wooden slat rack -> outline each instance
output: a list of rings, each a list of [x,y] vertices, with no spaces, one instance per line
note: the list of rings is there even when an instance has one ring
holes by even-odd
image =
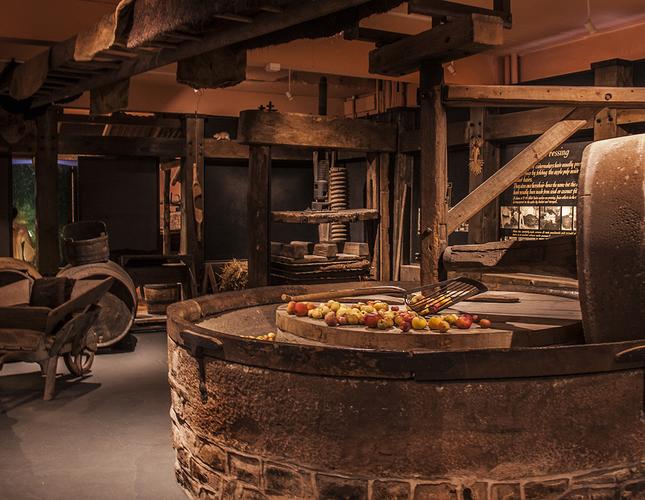
[[[336,222],[343,222],[347,223],[354,222],[375,220],[379,220],[379,211],[376,209],[360,208],[362,209],[351,209],[335,211],[316,211],[312,210],[298,211],[272,211],[272,219],[274,222],[293,223],[318,224]]]

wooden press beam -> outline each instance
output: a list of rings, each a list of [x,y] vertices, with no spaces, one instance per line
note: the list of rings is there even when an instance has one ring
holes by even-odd
[[[448,146],[446,113],[441,98],[441,86],[443,82],[443,67],[439,64],[422,66],[420,73],[420,136],[421,142],[420,169],[420,222],[421,284],[427,284],[440,281],[439,266],[441,255],[447,244],[448,233],[446,229],[448,172],[447,150]]]
[[[597,87],[575,86],[568,87],[554,86],[503,85],[449,85],[444,88],[444,101],[447,106],[523,106],[527,107],[538,106],[583,106],[632,108],[637,107],[645,107],[645,88],[637,87]]]
[[[300,2],[282,13],[264,12],[254,16],[254,23],[242,23],[207,33],[201,40],[187,40],[176,48],[163,50],[149,54],[141,54],[135,59],[131,59],[121,62],[110,72],[90,77],[76,84],[70,85],[35,100],[33,104],[35,107],[79,94],[89,89],[103,86],[150,70],[217,49],[237,44],[260,37],[345,10],[367,4],[371,0],[319,0],[315,2]],[[76,36],[51,48],[49,68],[61,67],[73,60]]]
[[[271,197],[271,147],[252,145],[249,149],[249,159],[247,203],[248,265],[248,288],[270,285]]]
[[[57,273],[60,262],[59,247],[57,202],[58,196],[58,141],[57,120],[58,108],[50,107],[36,119],[37,133],[37,145],[35,157],[36,194],[35,199],[36,219],[37,255],[38,269],[42,275],[52,276]]]
[[[467,17],[458,18],[450,22],[436,26],[429,30],[376,49],[369,53],[369,72],[390,76],[401,76],[418,70],[421,63],[426,62],[440,63],[455,60],[487,50],[503,44],[503,28],[501,19],[497,17],[478,14],[473,14]]]
[[[408,0],[408,12],[411,14],[418,14],[436,17],[446,17],[467,16],[474,13],[494,16],[499,17],[503,20],[504,27],[509,28],[512,26],[512,18],[510,8],[510,2],[505,2],[495,1],[493,9],[489,9],[443,0]]]
[[[581,108],[575,110],[561,121],[555,124],[499,170],[481,184],[448,212],[447,223],[448,235],[498,196],[521,176],[536,164],[555,148],[585,126],[595,113],[593,109]]]
[[[397,135],[396,128],[390,124],[358,119],[352,119],[294,113],[282,113],[273,111],[249,110],[241,112],[238,125],[238,141],[245,144],[266,145],[277,145],[315,148],[338,149],[372,152],[395,152],[397,148]]]

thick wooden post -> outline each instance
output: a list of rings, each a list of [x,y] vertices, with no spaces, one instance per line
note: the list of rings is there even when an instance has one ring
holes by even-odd
[[[481,171],[477,172],[469,171],[469,192],[471,192],[498,170],[500,166],[500,148],[495,144],[487,140],[483,132],[486,128],[485,123],[488,117],[488,111],[482,108],[472,108],[471,113],[470,127],[481,132],[480,154],[483,164]],[[497,198],[469,220],[468,242],[472,244],[478,244],[498,240],[498,220],[499,203]]]
[[[59,249],[58,216],[58,132],[57,124],[58,118],[58,108],[50,107],[36,119],[37,133],[37,146],[35,158],[36,193],[36,221],[37,255],[38,270],[44,275],[53,275],[57,273],[60,262]]]
[[[389,153],[381,153],[379,156],[379,222],[379,256],[380,279],[388,282],[391,278],[392,258],[390,238],[391,219],[390,200],[389,157]]]
[[[441,85],[443,81],[443,67],[439,64],[422,66],[420,72],[420,142],[421,146],[420,169],[420,184],[421,266],[421,283],[426,284],[438,281],[440,256],[447,243],[446,217],[447,211],[446,201],[448,177],[447,160],[447,127],[445,110],[441,98]]]
[[[271,201],[271,154],[270,147],[264,146],[250,145],[249,150],[249,176],[247,200],[248,222],[247,228],[249,243],[248,266],[248,284],[249,288],[270,285],[270,255]]]
[[[378,155],[374,153],[369,153],[366,158],[367,162],[366,169],[366,208],[375,209],[379,210],[380,204],[380,197],[379,193],[380,189],[379,178]],[[381,279],[380,274],[381,271],[380,266],[380,219],[377,225],[367,224],[367,237],[369,242],[374,244],[371,249],[372,253],[372,277],[377,280]]]
[[[13,252],[12,237],[12,188],[11,165],[11,157],[0,155],[0,257],[11,257]]]
[[[624,87],[633,85],[633,66],[631,61],[618,59],[615,59],[592,64],[594,72],[594,85],[599,86]],[[594,123],[594,140],[601,140],[626,135],[626,132],[617,125],[617,110],[610,108],[604,109],[597,114]]]
[[[192,117],[186,117],[185,125],[186,137],[184,157],[182,159],[181,185],[182,203],[182,220],[180,250],[180,254],[193,256],[196,283],[200,283],[204,265],[203,226],[203,203],[204,155],[203,143],[204,139],[204,118]]]
[[[170,220],[171,188],[171,169],[163,169],[163,210],[162,251],[164,255],[170,254],[171,250]]]

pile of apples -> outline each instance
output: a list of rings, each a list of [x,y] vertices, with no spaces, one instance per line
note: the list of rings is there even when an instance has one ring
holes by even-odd
[[[360,302],[350,305],[344,305],[336,301],[331,300],[326,303],[322,303],[318,305],[308,302],[288,302],[286,310],[288,314],[322,320],[329,326],[356,325],[364,325],[373,329],[387,330],[396,326],[403,332],[407,332],[411,330],[420,331],[432,331],[445,332],[454,327],[461,329],[470,329],[473,323],[478,323],[481,328],[490,328],[491,322],[486,319],[480,319],[478,315],[464,314],[451,314],[431,316],[427,318],[411,310],[379,301]]]

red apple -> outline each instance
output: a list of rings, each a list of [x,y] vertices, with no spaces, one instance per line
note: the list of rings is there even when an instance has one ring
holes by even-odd
[[[287,313],[291,315],[294,315],[295,313],[295,307],[296,303],[295,301],[291,301],[287,304],[286,311]]]
[[[337,316],[337,320],[339,325],[346,325],[347,323],[347,317],[344,315]]]
[[[380,318],[379,314],[375,313],[370,313],[366,315],[365,314],[364,321],[365,325],[370,328],[377,328],[377,325]]]
[[[298,302],[294,305],[294,311],[297,316],[302,317],[307,316],[308,314],[308,308],[306,303]]]
[[[462,315],[457,320],[456,324],[457,328],[462,329],[468,329],[471,327],[472,323],[472,319],[468,316]]]
[[[408,332],[411,328],[411,323],[407,321],[404,321],[400,326],[401,331],[404,332]]]
[[[399,307],[395,305],[394,305],[390,307],[390,310],[395,311],[399,311]]]
[[[480,319],[479,324],[481,328],[490,328],[491,326],[491,321],[487,319]]]
[[[325,315],[324,320],[327,325],[333,327],[338,325],[338,321],[334,312],[330,312]]]

